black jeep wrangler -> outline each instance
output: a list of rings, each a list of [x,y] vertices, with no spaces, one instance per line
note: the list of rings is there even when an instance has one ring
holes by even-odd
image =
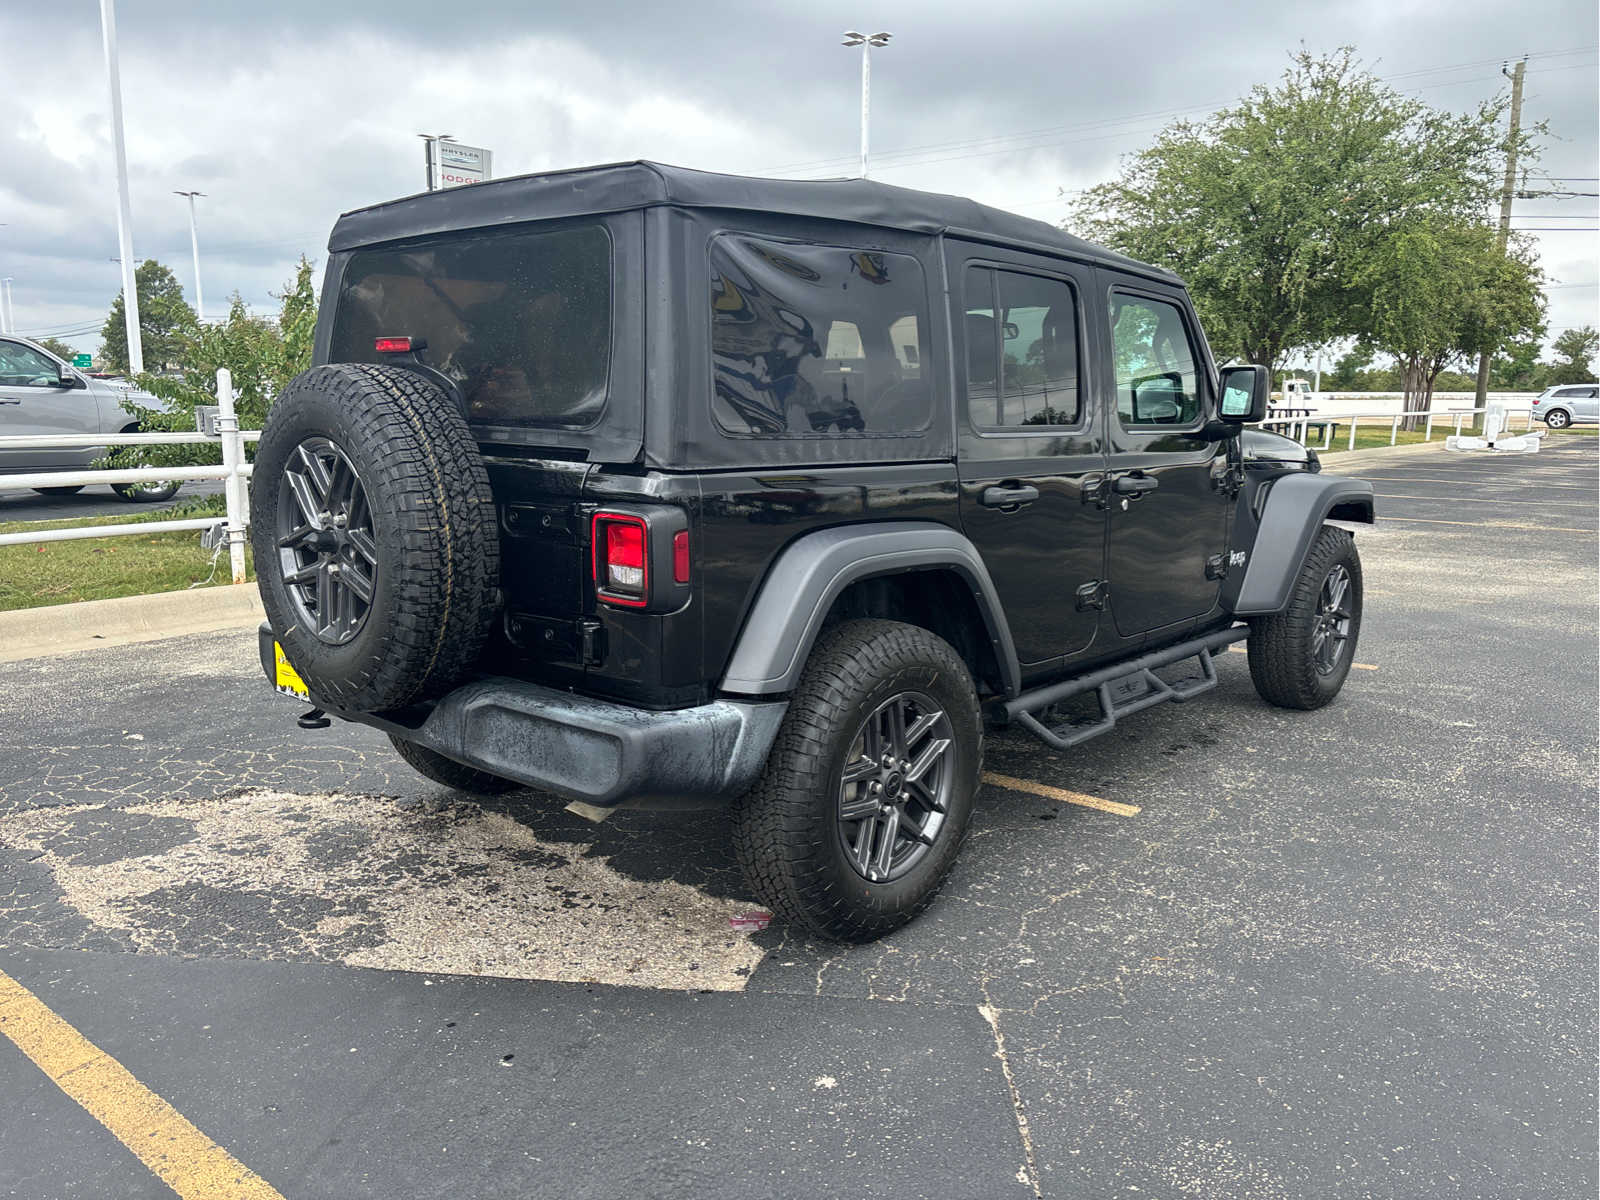
[[[268,677],[328,713],[387,731],[402,756],[431,780],[473,792],[535,787],[596,807],[717,798],[733,804],[736,850],[756,894],[783,918],[830,938],[869,939],[903,924],[929,903],[961,845],[978,791],[985,725],[1017,723],[1060,750],[1110,728],[1121,715],[1214,686],[1213,653],[1248,637],[1251,677],[1269,703],[1312,710],[1336,696],[1349,669],[1361,620],[1362,573],[1351,534],[1328,522],[1373,520],[1371,486],[1321,474],[1314,452],[1243,425],[1263,417],[1269,383],[1263,367],[1216,367],[1180,279],[1035,222],[965,200],[860,181],[779,181],[724,176],[638,162],[509,179],[396,201],[343,215],[333,230],[313,366],[278,397],[255,458],[253,547],[267,614],[259,640]]]

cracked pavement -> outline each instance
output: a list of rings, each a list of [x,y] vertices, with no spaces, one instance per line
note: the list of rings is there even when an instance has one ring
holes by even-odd
[[[1267,708],[1254,697],[1244,654],[1219,655],[1220,688],[1198,703],[1155,708],[1063,756],[1011,731],[990,737],[988,771],[1141,807],[1126,817],[988,785],[945,893],[921,920],[876,945],[845,947],[728,925],[752,906],[732,861],[721,812],[621,813],[595,826],[536,793],[468,799],[415,777],[376,732],[351,725],[305,733],[260,677],[251,632],[232,632],[0,665],[0,965],[286,1195],[867,1196],[1586,1196],[1595,1194],[1596,754],[1596,556],[1595,527],[1596,439],[1567,437],[1534,459],[1440,455],[1367,465],[1387,521],[1360,533],[1368,607],[1354,673],[1337,703],[1311,715]],[[167,1195],[123,1149],[0,1040],[0,1196]],[[1511,528],[1458,523],[1464,488]]]

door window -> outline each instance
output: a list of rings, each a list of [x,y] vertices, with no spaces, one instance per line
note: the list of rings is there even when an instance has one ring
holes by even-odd
[[[25,387],[55,387],[59,378],[57,364],[44,354],[20,343],[0,340],[0,386]]]
[[[1081,415],[1078,322],[1075,292],[1067,282],[1041,276],[974,266],[967,270],[965,315],[968,359],[968,416],[973,425],[986,431],[1025,427],[1056,428],[1076,425]]]
[[[1118,419],[1124,427],[1187,427],[1199,421],[1202,405],[1196,359],[1181,310],[1174,304],[1149,298],[1113,293],[1110,299],[1110,322],[1112,327]]]

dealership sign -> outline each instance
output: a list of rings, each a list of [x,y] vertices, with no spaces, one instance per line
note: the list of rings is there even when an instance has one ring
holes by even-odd
[[[487,149],[463,145],[442,139],[429,142],[433,152],[432,168],[435,188],[445,188],[483,182],[492,178],[492,152]]]

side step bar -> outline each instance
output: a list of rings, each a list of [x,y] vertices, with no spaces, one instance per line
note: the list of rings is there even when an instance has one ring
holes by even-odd
[[[1236,626],[1179,643],[1134,659],[1040,688],[992,706],[991,715],[1004,724],[1014,720],[1053,748],[1066,750],[1112,728],[1118,719],[1166,701],[1182,703],[1217,686],[1217,677],[1211,654],[1249,636],[1249,625]],[[1047,727],[1035,715],[1050,706],[1095,690],[1101,714],[1095,722]],[[1198,659],[1201,675],[1171,685],[1153,673],[1156,669],[1192,658]]]

